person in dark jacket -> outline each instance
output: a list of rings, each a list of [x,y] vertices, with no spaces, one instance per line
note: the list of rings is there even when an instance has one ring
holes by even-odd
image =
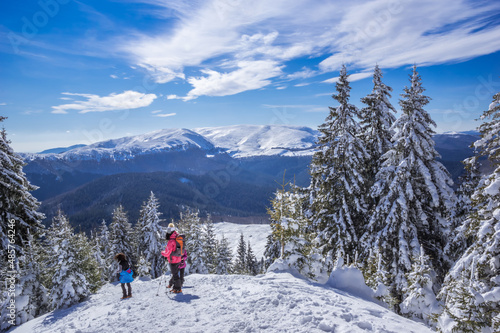
[[[123,296],[121,299],[124,299],[132,297],[132,291],[130,283],[134,280],[132,276],[133,272],[131,269],[125,254],[121,253],[115,255],[114,259],[118,261],[117,277],[121,285]],[[128,293],[125,287],[125,283],[127,285]]]

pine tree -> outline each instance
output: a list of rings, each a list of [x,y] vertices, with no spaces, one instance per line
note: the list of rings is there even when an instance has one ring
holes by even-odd
[[[16,317],[16,325],[20,325],[25,322],[41,315],[49,311],[50,306],[48,300],[48,290],[42,285],[41,270],[41,254],[40,245],[34,240],[33,235],[29,234],[25,248],[25,252],[24,256],[20,261],[21,265],[20,270],[21,274],[17,288],[16,302],[17,306]],[[22,308],[18,305],[23,304]]]
[[[410,87],[405,88],[400,104],[402,108],[402,114],[392,127],[398,132],[394,137],[394,144],[382,158],[382,167],[376,175],[376,182],[371,190],[371,195],[376,198],[378,204],[370,219],[367,231],[361,239],[364,249],[380,249],[383,261],[386,265],[383,269],[388,272],[391,278],[390,291],[399,304],[408,285],[407,275],[412,269],[414,258],[418,258],[421,245],[431,259],[430,268],[438,274],[432,276],[443,276],[449,262],[442,250],[447,240],[452,213],[456,200],[452,187],[452,181],[445,167],[436,160],[439,156],[434,147],[433,132],[430,126],[435,124],[423,107],[429,102],[429,98],[424,95],[420,77],[414,66]],[[433,281],[437,287],[441,281]],[[399,311],[398,306],[394,310]]]
[[[465,234],[470,236],[472,243],[448,273],[439,297],[445,303],[445,310],[440,319],[452,318],[455,329],[467,332],[483,330],[500,331],[500,266],[500,204],[500,92],[494,96],[489,109],[483,113],[482,120],[491,118],[480,126],[481,138],[474,143],[479,156],[487,156],[490,161],[496,169],[491,174],[483,176],[472,198],[473,206],[472,212],[464,224],[466,228]]]
[[[266,270],[276,259],[280,258],[281,254],[281,244],[278,238],[274,236],[271,232],[267,237],[266,245],[264,253],[264,265],[263,269]]]
[[[26,243],[29,233],[37,237],[43,228],[41,221],[45,216],[37,211],[40,203],[29,193],[39,188],[30,184],[23,171],[24,162],[20,156],[14,152],[10,145],[5,128],[0,133],[0,216],[0,249],[2,253],[7,253],[7,249],[15,248],[18,257],[22,255],[22,246]],[[10,239],[14,240],[14,243],[9,243],[9,238],[8,236],[9,230],[15,230],[16,237]],[[0,116],[0,123],[7,118]]]
[[[181,213],[181,219],[178,224],[180,233],[185,235],[184,245],[189,254],[188,259],[189,271],[190,275],[196,273],[201,274],[208,274],[208,270],[206,262],[206,255],[204,247],[204,235],[201,221],[198,211],[192,211],[188,209]]]
[[[115,278],[115,274],[116,270],[114,257],[115,253],[113,253],[112,245],[110,241],[110,233],[107,224],[103,219],[99,230],[98,243],[100,247],[100,251],[102,255],[103,260],[101,264],[102,266],[103,277],[104,281],[111,281]]]
[[[358,135],[361,131],[360,125],[356,122],[355,117],[359,116],[359,111],[354,105],[349,104],[350,90],[346,69],[343,65],[336,87],[337,93],[332,96],[340,105],[336,107],[330,107],[330,113],[323,124],[319,126],[320,136],[318,140],[318,150],[314,155],[310,166],[311,182],[310,189],[311,196],[312,222],[318,238],[317,243],[325,257],[338,253],[344,257],[348,255],[353,256],[358,245],[358,241],[365,226],[365,200],[363,190],[366,181],[363,176],[365,172],[363,168],[368,156],[363,142]],[[331,271],[334,267],[326,267],[327,272]]]
[[[97,292],[100,287],[104,284],[102,280],[102,272],[95,256],[94,248],[91,243],[87,237],[84,233],[77,233],[74,238],[74,246],[76,250],[77,256],[77,262],[78,268],[82,273],[85,277],[88,284],[88,288],[91,293]]]
[[[49,263],[52,284],[50,295],[52,308],[56,309],[61,308],[66,308],[83,300],[90,294],[89,285],[82,269],[78,263],[84,259],[79,256],[79,243],[65,215],[60,210],[57,215],[53,220],[48,235],[48,241],[53,250],[51,259]]]
[[[124,210],[123,206],[121,205],[114,209],[113,213],[112,222],[109,227],[109,241],[111,246],[110,249],[112,256],[121,253],[125,254],[127,258],[131,261],[132,269],[134,269],[136,261],[135,259],[134,246],[133,242],[131,242],[133,232],[131,224],[128,221],[127,213]]]
[[[246,267],[246,271],[247,271],[249,275],[253,275],[254,276],[258,274],[258,263],[250,244],[250,241],[248,241],[245,260]]]
[[[365,169],[366,189],[369,189],[375,181],[375,176],[381,166],[381,156],[385,154],[392,145],[391,139],[395,133],[392,126],[396,119],[395,116],[396,111],[389,100],[393,89],[382,82],[382,73],[378,65],[374,68],[373,81],[373,91],[365,97],[361,99],[362,103],[368,105],[360,110],[360,124],[362,128],[361,138],[363,139],[368,156]],[[370,204],[370,208],[377,203],[374,202]]]
[[[216,239],[214,226],[210,216],[208,216],[206,221],[204,224],[204,240],[203,240],[206,259],[206,263],[209,273],[212,274],[216,273],[217,267],[217,253],[216,255],[217,247],[217,239]]]
[[[161,253],[164,248],[163,244],[164,240],[162,229],[160,225],[162,221],[160,218],[161,213],[158,211],[159,207],[159,204],[153,192],[151,192],[148,202],[144,204],[141,210],[140,217],[136,227],[138,238],[138,249],[137,253],[143,253],[145,261],[151,263],[151,274],[152,278],[156,278],[162,275],[164,270],[165,260],[162,258]]]
[[[246,274],[247,272],[246,257],[246,251],[247,251],[245,242],[243,234],[240,234],[240,239],[237,250],[236,261],[234,265],[234,272],[237,274]]]
[[[401,312],[411,318],[422,320],[431,326],[431,319],[439,312],[439,308],[433,288],[433,279],[431,276],[432,271],[428,264],[430,261],[429,257],[424,253],[423,248],[421,248],[420,256],[413,260],[412,270],[407,275],[408,287],[405,291],[403,302],[400,304]]]
[[[139,257],[138,265],[137,270],[137,274],[139,277],[143,277],[150,278],[151,276],[151,265],[145,258],[144,254],[141,253]]]
[[[451,232],[452,237],[445,247],[445,252],[454,264],[464,253],[467,248],[472,244],[472,235],[468,231],[471,227],[467,224],[471,221],[468,217],[475,212],[475,209],[472,201],[472,197],[480,182],[480,173],[477,159],[477,155],[464,160],[463,163],[465,167],[465,174],[460,177],[460,185],[456,192],[457,196],[457,202],[455,210],[455,217],[452,221]]]
[[[216,274],[223,275],[231,274],[233,270],[232,265],[232,254],[229,245],[228,241],[223,234],[221,240],[217,244],[216,259],[217,265],[216,270]]]
[[[0,256],[0,297],[2,297],[4,302],[11,302],[7,288],[6,290],[8,276],[7,271],[16,271],[19,266],[18,259],[24,257],[24,250],[23,245],[25,245],[30,234],[34,235],[37,239],[43,232],[43,227],[41,223],[44,215],[36,211],[40,204],[31,194],[37,187],[29,183],[23,171],[24,162],[20,156],[14,152],[10,146],[10,142],[7,138],[6,129],[2,129],[0,135],[0,252],[5,255]],[[6,329],[11,326],[8,321],[9,318],[2,314],[2,318],[1,329]],[[13,250],[16,253],[15,258],[8,258],[7,253],[11,254]],[[0,116],[0,123],[7,118]],[[8,237],[13,235],[13,231],[16,237]]]
[[[305,191],[293,185],[289,191],[286,187],[284,180],[281,188],[275,193],[275,197],[271,202],[272,208],[267,210],[270,216],[272,233],[271,238],[268,242],[268,249],[278,243],[280,247],[280,258],[285,259],[289,266],[295,269],[304,275],[312,278],[310,254],[312,246],[313,233],[307,232],[308,220],[306,217],[304,208],[307,197]]]

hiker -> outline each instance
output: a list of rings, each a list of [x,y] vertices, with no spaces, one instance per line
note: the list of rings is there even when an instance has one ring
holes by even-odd
[[[187,256],[187,252],[184,248],[184,251],[181,257],[181,261],[179,265],[179,271],[181,283],[181,287],[183,286],[184,280],[184,275],[185,269],[187,265],[187,260],[188,254]],[[172,284],[173,280],[169,283]]]
[[[173,286],[172,293],[181,293],[182,281],[181,282],[180,270],[179,266],[181,262],[181,256],[184,251],[183,246],[183,236],[178,234],[175,230],[175,227],[173,223],[170,223],[167,229],[166,233],[166,237],[168,241],[167,245],[164,251],[161,252],[162,255],[167,258],[170,266],[170,270],[172,274],[169,284],[167,288],[172,288]]]
[[[121,253],[115,255],[114,259],[118,261],[117,277],[121,285],[123,296],[121,299],[131,298],[132,296],[131,282],[134,280],[132,274],[133,276],[133,272],[131,269],[125,254]],[[125,287],[125,283],[127,285],[128,295]]]

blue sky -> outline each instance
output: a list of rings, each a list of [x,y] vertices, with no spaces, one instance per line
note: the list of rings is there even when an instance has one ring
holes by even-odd
[[[346,63],[352,82],[351,103],[363,107],[360,98],[371,92],[371,73],[376,63],[384,71],[384,82],[394,89],[392,103],[399,109],[398,101],[414,63],[418,66],[426,92],[432,99],[427,109],[437,124],[436,132],[470,130],[477,127],[476,119],[490,104],[493,94],[500,90],[500,1],[424,0],[329,1],[325,0],[213,0],[199,1],[153,0],[94,1],[41,0],[20,2],[3,1],[0,6],[0,114],[9,117],[3,124],[16,151],[35,152],[45,149],[144,133],[158,129],[179,127],[190,128],[239,124],[274,124],[305,125],[315,128],[325,120],[329,106],[336,106],[331,98],[340,66]]]

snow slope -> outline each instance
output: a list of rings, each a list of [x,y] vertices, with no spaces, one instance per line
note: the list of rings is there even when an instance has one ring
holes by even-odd
[[[313,154],[318,132],[307,127],[279,125],[238,125],[232,126],[199,128],[193,130],[208,139],[214,146],[218,147],[225,148],[230,155],[236,158],[277,155],[290,156],[304,156]]]
[[[58,310],[28,322],[12,331],[16,333],[49,333],[64,332],[68,333],[135,332],[279,332],[391,332],[395,333],[404,332],[425,333],[431,331],[423,325],[401,317],[374,303],[353,296],[345,292],[324,285],[314,284],[292,276],[288,273],[269,273],[255,277],[234,275],[223,276],[209,275],[196,275],[187,276],[183,294],[166,296],[163,285],[159,296],[156,296],[159,280],[147,281],[134,281],[132,285],[134,297],[123,301],[119,300],[121,293],[120,286],[109,284],[104,287],[87,301],[64,310]]]
[[[214,223],[214,227],[218,240],[222,239],[222,234],[228,240],[229,246],[232,249],[233,255],[236,255],[238,246],[240,239],[240,235],[243,234],[246,243],[250,242],[254,254],[259,261],[263,257],[267,240],[267,236],[271,233],[271,228],[269,224],[238,224],[227,222],[220,222],[218,223]]]

